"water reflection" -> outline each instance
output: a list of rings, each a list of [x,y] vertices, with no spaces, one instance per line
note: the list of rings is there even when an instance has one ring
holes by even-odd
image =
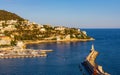
[[[47,57],[33,58],[17,59],[4,59],[0,60],[0,74],[9,74],[14,75],[12,74],[29,75],[38,75],[42,74],[51,75],[59,75],[59,73],[63,74],[64,75],[68,75],[66,74],[73,75],[82,75],[82,73],[80,71],[78,65],[79,67],[80,61],[81,63],[87,54],[87,51],[89,51],[87,48],[88,43],[84,42],[55,42],[57,43],[53,42],[55,43],[48,43],[34,44],[28,45],[27,48],[34,49],[50,49],[54,50],[54,51],[50,53],[49,52]]]

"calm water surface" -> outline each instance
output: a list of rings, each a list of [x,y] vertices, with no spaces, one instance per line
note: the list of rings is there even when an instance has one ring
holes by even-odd
[[[88,75],[87,71],[85,70],[83,66],[82,65],[83,70],[81,71],[80,72],[79,66],[80,64],[88,54],[90,50],[91,46],[92,43],[96,44],[95,45],[95,49],[99,52],[100,52],[99,56],[97,58],[97,63],[103,66],[103,69],[112,75],[119,75],[120,73],[120,52],[120,29],[83,29],[85,30],[89,33],[87,34],[90,35],[96,39],[94,42],[63,42],[49,43],[36,44],[28,45],[27,48],[36,49],[52,49],[55,51],[47,54],[49,55],[46,57],[33,58],[15,59],[0,59],[0,75],[83,75],[84,72],[87,75]]]

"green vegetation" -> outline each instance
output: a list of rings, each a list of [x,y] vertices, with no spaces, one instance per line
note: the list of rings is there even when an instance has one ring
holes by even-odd
[[[3,23],[2,24],[3,29],[0,29],[0,33],[4,34],[6,36],[10,37],[12,39],[11,44],[12,46],[16,45],[16,42],[19,41],[29,41],[33,40],[31,41],[36,40],[55,40],[60,39],[58,40],[71,39],[89,39],[92,37],[87,36],[86,33],[83,32],[76,28],[71,28],[59,26],[53,27],[50,25],[44,25],[40,26],[40,25],[34,23],[30,23],[28,20],[24,20],[24,19],[15,14],[4,10],[0,10],[0,20],[7,21]],[[9,20],[17,20],[17,22],[11,24],[5,23]]]
[[[0,48],[11,47],[11,45],[0,45]]]
[[[0,10],[0,20],[6,20],[4,21],[11,20],[16,20],[23,21],[24,19],[14,13],[9,12],[4,10]]]
[[[83,33],[81,32],[83,31],[78,31],[78,29],[74,28],[65,28],[65,30],[56,30],[52,27],[51,26],[49,27],[45,27],[45,31],[41,31],[40,29],[42,28],[38,28],[37,25],[26,25],[28,26],[24,25],[18,25],[20,24],[16,25],[15,26],[16,30],[10,31],[4,31],[4,34],[7,36],[11,37],[12,34],[14,37],[14,39],[15,41],[20,40],[42,40],[46,38],[51,38],[51,40],[56,40],[57,35],[58,37],[59,35],[60,39],[64,39],[66,37],[64,36],[70,35],[70,38],[84,39],[88,39],[91,38]]]
[[[12,40],[11,42],[11,46],[15,46],[16,45],[16,41]]]
[[[14,35],[14,40],[43,40],[43,39],[52,37],[54,37],[50,39],[52,40],[56,40],[56,36],[60,36],[60,39],[64,39],[66,37],[64,36],[70,35],[70,38],[85,39],[89,39],[90,37],[84,34],[80,31],[77,30],[79,29],[73,28],[65,28],[67,29],[60,31],[62,30],[56,30],[52,27],[51,26],[49,27],[45,27],[45,30],[47,30],[43,32],[39,30],[41,29],[36,27],[38,25],[34,26],[33,24],[32,30],[30,30],[30,26],[26,26],[22,25],[24,26],[19,26],[15,27],[18,29],[14,31],[9,32],[11,31],[5,31],[5,34],[8,36],[10,36],[10,34]]]

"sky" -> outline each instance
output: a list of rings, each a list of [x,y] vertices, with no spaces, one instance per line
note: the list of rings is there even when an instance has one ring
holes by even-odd
[[[0,0],[0,9],[9,11],[17,14],[22,17],[31,21],[31,22],[35,22],[39,24],[50,24],[54,26],[65,26],[69,27],[84,28],[120,28],[120,0]]]

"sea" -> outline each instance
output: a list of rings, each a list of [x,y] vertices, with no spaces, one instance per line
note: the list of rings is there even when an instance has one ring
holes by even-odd
[[[85,57],[89,54],[91,47],[92,44],[94,44],[95,48],[99,53],[99,54],[96,60],[96,63],[102,66],[105,72],[107,72],[112,75],[120,75],[120,29],[80,29],[88,32],[86,33],[90,36],[94,37],[95,39],[94,41],[82,42],[59,42],[47,43],[33,44],[27,45],[27,48],[30,49],[34,49],[38,50],[43,49],[51,49],[54,51],[49,53],[48,53],[47,57],[28,58],[24,58],[8,59],[0,59],[0,75],[89,75],[89,74],[82,64],[80,63],[84,61]]]

